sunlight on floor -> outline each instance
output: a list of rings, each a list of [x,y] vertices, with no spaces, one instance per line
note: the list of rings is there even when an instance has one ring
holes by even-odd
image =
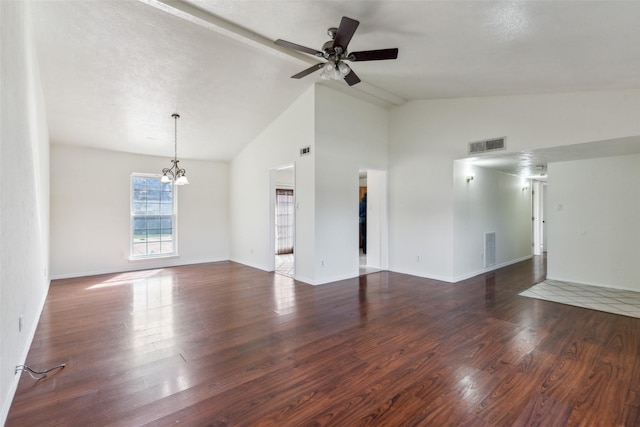
[[[118,274],[115,276],[109,279],[86,288],[88,290],[92,289],[96,289],[114,286],[119,286],[125,284],[130,284],[133,282],[150,278],[164,271],[164,269],[151,269],[149,270],[135,271]]]

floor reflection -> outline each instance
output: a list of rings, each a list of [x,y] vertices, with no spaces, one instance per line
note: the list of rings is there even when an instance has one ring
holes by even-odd
[[[273,297],[276,309],[276,313],[281,314],[289,314],[297,311],[297,307],[295,289],[294,280],[289,277],[275,274],[274,276]]]
[[[133,332],[130,336],[140,353],[146,353],[145,346],[149,345],[154,348],[164,341],[173,339],[175,335],[174,312],[173,298],[174,294],[174,275],[165,275],[136,280],[131,283],[132,298],[131,303],[131,318]]]
[[[491,273],[485,279],[485,307],[489,309],[495,307],[495,298],[496,294],[495,281],[495,274]]]
[[[164,271],[164,269],[151,269],[149,270],[135,271],[118,274],[108,279],[88,287],[87,290],[97,289],[115,286],[128,285],[134,282],[152,277],[153,277]]]
[[[367,293],[368,289],[368,281],[367,276],[359,276],[359,293],[358,291],[359,298],[359,312],[360,320],[364,321],[368,320],[368,300],[367,302],[368,297]]]

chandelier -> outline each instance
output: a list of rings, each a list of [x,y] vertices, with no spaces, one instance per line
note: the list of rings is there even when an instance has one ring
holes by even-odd
[[[175,113],[171,115],[175,121],[175,136],[174,155],[174,159],[171,160],[172,164],[171,168],[164,168],[162,171],[163,175],[161,179],[161,183],[170,183],[173,179],[174,185],[181,185],[190,184],[186,176],[186,170],[178,167],[179,160],[177,158],[177,119],[180,118],[179,114]]]

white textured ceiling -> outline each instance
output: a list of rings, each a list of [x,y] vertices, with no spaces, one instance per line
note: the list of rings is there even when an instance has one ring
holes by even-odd
[[[39,60],[52,142],[171,157],[173,150],[173,111],[183,116],[178,122],[179,158],[230,160],[308,87],[319,80],[319,72],[298,80],[288,78],[313,63],[313,58],[300,54],[291,56],[271,44],[277,37],[318,50],[327,39],[326,28],[337,25],[343,15],[362,22],[349,46],[351,51],[396,47],[401,51],[396,61],[360,62],[351,65],[364,82],[351,88],[344,84],[333,84],[340,89],[388,105],[417,99],[634,88],[640,88],[640,1],[310,1],[207,1],[175,2],[166,0],[122,1],[31,1]]]

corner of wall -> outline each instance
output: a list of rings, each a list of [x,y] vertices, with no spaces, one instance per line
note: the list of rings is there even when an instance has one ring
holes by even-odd
[[[0,66],[0,91],[2,95],[0,110],[0,210],[1,214],[0,231],[3,240],[0,246],[0,379],[0,399],[2,403],[0,415],[0,425],[5,422],[19,379],[14,367],[24,363],[36,330],[50,283],[48,272],[49,252],[48,237],[49,227],[49,168],[48,134],[44,102],[31,35],[29,2],[0,2]],[[20,331],[20,317],[24,326]]]

